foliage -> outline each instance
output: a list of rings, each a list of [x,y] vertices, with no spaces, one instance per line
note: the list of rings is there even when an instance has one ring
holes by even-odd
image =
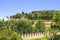
[[[23,34],[27,33],[31,33],[32,31],[32,22],[27,20],[21,20],[17,22],[17,28],[18,32],[22,34],[23,32]]]
[[[55,10],[45,10],[41,11],[34,11],[27,13],[21,12],[23,13],[18,13],[15,15],[10,16],[10,18],[12,18],[21,19],[22,17],[27,18],[32,20],[36,19],[34,20],[38,19],[49,20],[51,20],[52,19],[54,14],[55,14]]]
[[[32,40],[50,40],[46,38],[48,37],[43,37],[45,38],[41,38],[31,39]]]
[[[53,18],[53,22],[54,22],[51,26],[52,29],[56,30],[56,29],[60,30],[60,11],[57,10]]]
[[[7,29],[3,30],[1,30],[0,33],[0,40],[22,40],[21,36],[17,35],[19,34],[15,32]]]
[[[0,30],[6,29],[5,28],[5,22],[2,20],[0,20]]]
[[[4,22],[2,21],[0,21],[0,27],[3,27],[4,26]]]
[[[53,40],[60,40],[60,35],[54,35],[54,36]],[[49,40],[52,40],[52,36],[51,39]]]
[[[42,20],[39,20],[36,24],[35,31],[38,32],[44,32],[45,30],[45,26]]]

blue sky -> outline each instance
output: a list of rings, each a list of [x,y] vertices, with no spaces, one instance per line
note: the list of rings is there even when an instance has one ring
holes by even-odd
[[[39,10],[60,10],[60,0],[0,0],[0,19],[4,18],[2,17],[13,15],[20,12],[24,11],[25,12],[29,12]]]

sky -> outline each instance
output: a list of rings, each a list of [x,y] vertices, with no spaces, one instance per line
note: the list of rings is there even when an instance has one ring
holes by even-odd
[[[28,12],[40,10],[60,10],[60,0],[0,0],[0,19],[2,19],[6,16],[16,15],[14,14],[19,13],[21,13],[23,11],[24,12]]]

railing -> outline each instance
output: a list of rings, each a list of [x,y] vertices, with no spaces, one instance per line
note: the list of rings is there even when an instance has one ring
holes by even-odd
[[[40,38],[44,37],[44,33],[40,32],[38,33],[34,33],[26,34],[22,34],[22,38],[28,39],[33,38]]]

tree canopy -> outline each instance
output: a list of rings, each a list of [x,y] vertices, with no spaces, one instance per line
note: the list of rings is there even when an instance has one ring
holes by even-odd
[[[10,16],[10,18],[16,18],[21,19],[22,17],[27,18],[32,20],[36,19],[34,20],[38,19],[49,20],[51,20],[54,14],[55,14],[55,10],[45,10],[41,11],[34,11],[27,13],[21,12],[23,13],[18,13],[15,15]]]
[[[11,30],[5,29],[7,30],[0,30],[0,40],[22,40],[21,36],[19,36],[19,34]]]

